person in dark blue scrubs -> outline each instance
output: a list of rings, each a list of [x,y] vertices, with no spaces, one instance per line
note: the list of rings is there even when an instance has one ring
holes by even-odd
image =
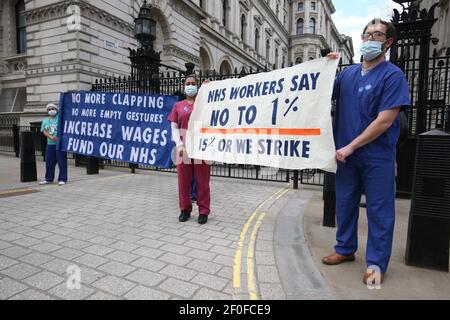
[[[396,30],[392,24],[375,18],[368,24],[362,34],[363,45],[361,51],[363,55],[363,62],[349,67],[339,74],[335,81],[333,97],[336,101],[336,115],[334,132],[336,148],[336,158],[338,165],[336,176],[336,196],[337,242],[334,253],[322,259],[323,264],[335,265],[348,261],[354,261],[358,245],[357,231],[360,199],[363,189],[366,195],[368,226],[368,234],[366,256],[367,269],[363,276],[363,282],[367,284],[368,280],[377,279],[382,281],[390,259],[392,248],[395,214],[395,174],[396,146],[400,131],[399,111],[410,106],[410,98],[407,80],[403,72],[396,66],[385,60],[386,52],[396,41]],[[338,58],[338,53],[330,53],[328,58]]]

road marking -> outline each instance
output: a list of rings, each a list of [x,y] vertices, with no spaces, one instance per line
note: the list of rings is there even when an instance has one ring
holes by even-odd
[[[267,213],[263,212],[260,215],[256,223],[255,224],[251,235],[247,253],[247,279],[248,277],[247,283],[249,295],[250,300],[258,300],[258,296],[257,291],[256,284],[254,261],[255,247],[256,237],[260,227]],[[280,194],[276,197],[275,201],[279,200],[285,194],[291,190],[287,189]]]
[[[290,189],[286,189],[288,190],[285,190],[282,194],[278,195],[279,196],[275,199],[278,200],[282,197],[285,195],[283,194],[286,194],[289,190],[290,192]]]
[[[241,288],[242,284],[241,274],[242,262],[242,253],[248,230],[258,214],[259,210],[271,199],[276,197],[276,201],[287,192],[291,189],[287,187],[277,191],[266,199],[256,208],[247,221],[243,227],[241,231],[239,240],[237,246],[234,259],[233,272],[233,287],[235,290]],[[265,216],[265,212],[264,214],[259,216],[255,226],[252,233],[256,240],[256,236],[259,226],[262,224],[262,220]],[[252,267],[250,273],[254,276],[254,262],[255,261],[251,260]],[[254,284],[254,278],[252,275],[253,279],[248,281],[253,281],[252,288],[257,288]],[[255,250],[249,250],[246,252],[252,252]],[[258,228],[255,229],[256,225],[258,225]],[[249,269],[247,266],[247,273]],[[247,263],[249,261],[247,258]]]
[[[257,300],[258,298],[256,286],[255,282],[254,263],[254,256],[256,237],[258,231],[266,214],[263,211],[260,215],[256,223],[255,224],[251,235],[247,253],[247,284],[250,300]]]
[[[247,232],[253,220],[256,216],[258,211],[268,200],[282,192],[285,188],[279,190],[273,194],[265,200],[256,208],[247,221],[241,231],[239,240],[238,242],[234,260],[233,273],[233,287],[236,289],[241,287],[241,265],[242,251],[246,235]]]

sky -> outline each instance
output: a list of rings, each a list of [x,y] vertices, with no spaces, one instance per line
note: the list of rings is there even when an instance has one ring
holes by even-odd
[[[355,55],[354,58],[355,62],[359,62],[360,54],[360,50],[362,42],[360,37],[363,30],[367,23],[374,18],[379,17],[387,21],[391,21],[392,12],[395,7],[401,9],[401,6],[395,3],[391,0],[332,0],[332,1],[337,11],[331,16],[339,32],[352,37]]]

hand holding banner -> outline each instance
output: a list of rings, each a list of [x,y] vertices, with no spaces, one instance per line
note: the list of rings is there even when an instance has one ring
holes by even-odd
[[[191,158],[229,163],[248,164],[290,169],[299,169],[315,168],[335,172],[336,168],[331,112],[331,97],[338,60],[323,58],[280,70],[252,75],[239,79],[231,79],[204,84],[199,91],[189,123],[187,135],[187,152]]]

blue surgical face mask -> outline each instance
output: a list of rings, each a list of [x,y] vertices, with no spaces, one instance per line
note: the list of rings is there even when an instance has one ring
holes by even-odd
[[[193,85],[189,85],[185,86],[185,94],[189,97],[193,97],[197,95],[198,91],[198,90],[197,86]]]
[[[362,44],[361,51],[362,55],[363,55],[365,60],[370,61],[374,60],[382,54],[383,54],[384,50],[382,47],[385,42],[373,41],[367,41]]]

